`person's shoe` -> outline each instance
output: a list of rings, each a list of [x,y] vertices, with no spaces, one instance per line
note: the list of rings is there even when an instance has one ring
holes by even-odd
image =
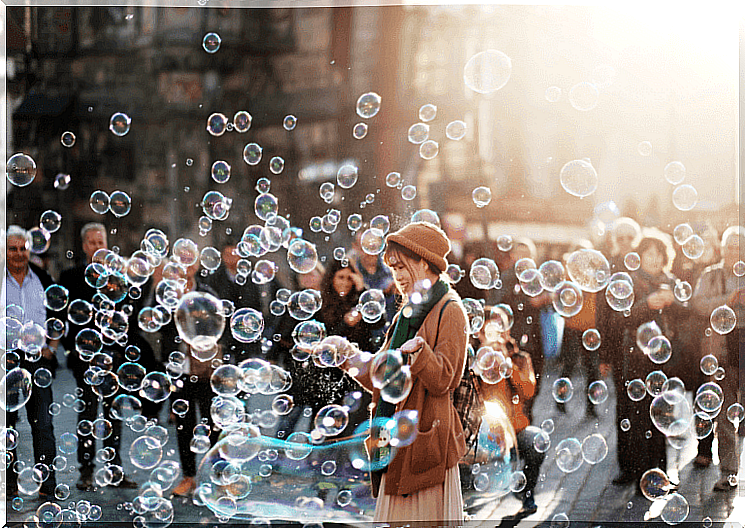
[[[537,504],[532,496],[523,500],[523,504],[521,510],[519,510],[517,515],[522,518],[537,512]]]
[[[134,489],[138,488],[138,484],[124,476],[122,480],[115,487],[123,489]]]
[[[81,491],[94,491],[95,489],[93,482],[93,478],[92,473],[82,472],[80,477],[76,484],[77,489]]]
[[[189,497],[195,491],[196,487],[196,483],[193,477],[184,477],[178,485],[174,488],[173,493],[175,495],[185,497]]]
[[[627,485],[637,480],[635,476],[630,473],[623,472],[618,475],[612,480],[612,484],[617,485]]]
[[[556,405],[558,411],[563,414],[566,414],[566,404],[564,403],[558,402]]]
[[[729,482],[729,477],[721,477],[715,484],[713,488],[714,491],[731,491],[737,489],[737,482],[733,485]]]
[[[693,466],[697,468],[708,468],[712,462],[712,458],[705,455],[697,455],[693,461]]]

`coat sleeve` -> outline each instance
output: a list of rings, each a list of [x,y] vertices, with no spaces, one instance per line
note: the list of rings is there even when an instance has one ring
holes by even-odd
[[[721,291],[719,272],[717,268],[706,270],[699,279],[694,290],[691,300],[691,306],[696,313],[708,320],[713,310],[717,307],[725,304],[728,299],[728,295]]]
[[[442,396],[459,383],[463,372],[468,337],[465,330],[467,326],[466,316],[461,303],[451,303],[445,307],[439,326],[435,349],[426,341],[411,367],[411,374],[418,379],[431,394],[438,396]]]

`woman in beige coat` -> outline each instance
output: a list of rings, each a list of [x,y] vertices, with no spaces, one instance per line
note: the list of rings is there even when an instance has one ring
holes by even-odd
[[[467,340],[467,317],[459,296],[440,276],[447,266],[446,256],[450,250],[450,243],[442,229],[425,222],[415,222],[388,236],[384,261],[392,269],[397,287],[406,301],[393,321],[381,351],[400,349],[413,381],[409,395],[395,405],[382,398],[380,390],[373,386],[369,370],[370,362],[361,368],[354,367],[359,364],[349,361],[343,366],[362,386],[373,394],[371,436],[366,443],[373,468],[372,474],[373,494],[377,499],[374,521],[463,521],[463,509],[458,464],[466,449],[462,426],[452,402],[452,391],[458,386],[464,369]],[[416,439],[409,445],[398,447],[391,443],[385,428],[378,425],[403,410],[415,410],[418,418]]]

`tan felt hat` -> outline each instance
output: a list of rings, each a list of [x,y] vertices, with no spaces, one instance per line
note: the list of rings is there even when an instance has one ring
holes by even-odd
[[[387,243],[394,242],[410,250],[427,261],[433,264],[442,271],[446,270],[448,263],[445,257],[450,251],[451,247],[450,242],[443,230],[433,224],[426,222],[414,222],[407,225],[396,232],[389,235],[386,239]]]

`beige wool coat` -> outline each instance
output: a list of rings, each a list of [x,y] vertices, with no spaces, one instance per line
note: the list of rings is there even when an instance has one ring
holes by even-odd
[[[452,392],[459,384],[464,370],[467,341],[467,316],[457,293],[451,289],[432,309],[425,319],[417,334],[424,339],[425,345],[417,354],[411,366],[413,384],[410,394],[396,406],[396,412],[407,410],[417,410],[419,419],[417,435],[412,444],[398,449],[386,472],[386,495],[407,495],[444,482],[446,470],[455,466],[466,451],[466,444],[460,420],[452,403]],[[355,379],[367,390],[373,394],[371,416],[374,416],[380,396],[379,390],[373,387],[368,371],[359,374]],[[377,497],[379,489],[379,479],[373,474],[373,496]],[[438,329],[438,321],[443,306],[450,299],[456,300],[445,307]],[[389,346],[387,341],[382,350]]]

